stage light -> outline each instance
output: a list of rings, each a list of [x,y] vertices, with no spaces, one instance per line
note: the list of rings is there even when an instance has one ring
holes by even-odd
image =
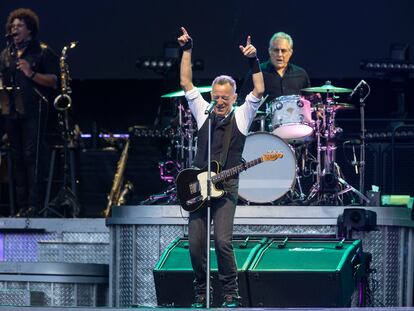
[[[414,63],[410,62],[409,57],[410,56],[408,44],[402,43],[404,44],[394,44],[390,45],[389,58],[379,59],[364,59],[360,61],[360,68],[361,70],[377,72],[382,73],[409,73],[414,71]]]
[[[393,73],[391,72],[407,73],[414,72],[414,64],[407,61],[403,61],[388,59],[383,60],[361,60],[360,65],[360,69],[365,71],[380,72],[388,72]]]

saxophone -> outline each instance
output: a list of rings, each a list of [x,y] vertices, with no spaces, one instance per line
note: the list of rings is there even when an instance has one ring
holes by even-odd
[[[123,185],[123,181],[124,173],[128,156],[129,142],[130,144],[129,138],[126,142],[119,160],[118,161],[116,170],[113,181],[112,186],[110,193],[108,197],[107,205],[105,209],[102,213],[104,217],[108,217],[110,215],[111,209],[113,205],[122,205],[126,203],[126,197],[129,192],[133,190],[133,186],[131,182],[127,181],[122,189]]]
[[[54,106],[56,110],[61,111],[65,111],[71,107],[72,100],[69,94],[72,92],[69,83],[71,79],[69,75],[69,69],[68,65],[66,61],[67,55],[67,50],[76,47],[77,42],[72,42],[63,48],[62,51],[59,64],[60,70],[61,94],[56,97],[54,101]]]

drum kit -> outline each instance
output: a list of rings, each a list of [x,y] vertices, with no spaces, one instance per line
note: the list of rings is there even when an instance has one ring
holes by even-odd
[[[328,81],[323,86],[306,88],[301,90],[303,95],[294,95],[280,96],[266,103],[266,112],[259,111],[254,122],[259,123],[258,130],[250,133],[247,137],[243,153],[244,160],[249,161],[270,150],[275,150],[283,152],[284,156],[280,161],[268,162],[262,164],[240,174],[239,191],[239,197],[245,204],[328,205],[343,205],[343,195],[351,190],[361,201],[370,201],[358,190],[346,182],[339,166],[335,160],[336,138],[343,130],[335,125],[336,112],[343,110],[354,109],[354,105],[343,103],[337,101],[342,93],[351,93],[352,89],[336,87]],[[172,160],[181,168],[186,168],[191,166],[197,146],[196,125],[190,112],[179,99],[185,94],[181,91],[166,94],[161,97],[177,100],[178,106],[178,122],[176,134],[172,140],[176,157]],[[305,192],[302,186],[302,179],[311,178],[310,188]],[[203,93],[211,91],[211,85],[197,88]],[[165,172],[161,172],[161,176],[165,178]],[[174,180],[175,176],[171,176],[170,181]]]

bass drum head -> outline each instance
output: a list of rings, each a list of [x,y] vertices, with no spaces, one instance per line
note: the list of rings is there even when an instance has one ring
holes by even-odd
[[[256,132],[247,136],[243,153],[243,157],[246,161],[250,161],[262,156],[265,153],[271,151],[283,152],[283,157],[273,161],[266,161],[244,171],[239,176],[239,198],[249,203],[270,203],[280,198],[288,192],[294,186],[296,175],[296,162],[293,150],[288,144],[278,137],[266,132]]]

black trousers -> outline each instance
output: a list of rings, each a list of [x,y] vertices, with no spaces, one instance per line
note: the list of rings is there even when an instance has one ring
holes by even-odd
[[[16,203],[17,211],[31,207],[38,211],[42,205],[43,191],[43,184],[45,155],[46,149],[44,140],[44,136],[46,120],[45,113],[41,113],[41,119],[37,116],[31,117],[21,117],[23,116],[11,117],[7,116],[5,120],[5,128],[10,146],[10,152],[12,163],[12,168],[16,197]]]
[[[217,257],[219,279],[222,285],[223,291],[222,295],[229,294],[238,296],[237,269],[232,244],[234,216],[235,214],[237,199],[238,179],[234,179],[226,182],[227,194],[223,197],[217,200],[212,200],[211,216],[214,227],[214,233],[215,249]],[[207,255],[206,251],[207,227],[207,209],[205,208],[189,214],[189,247],[191,260],[195,276],[194,285],[195,295],[205,295],[206,291],[206,259]]]

